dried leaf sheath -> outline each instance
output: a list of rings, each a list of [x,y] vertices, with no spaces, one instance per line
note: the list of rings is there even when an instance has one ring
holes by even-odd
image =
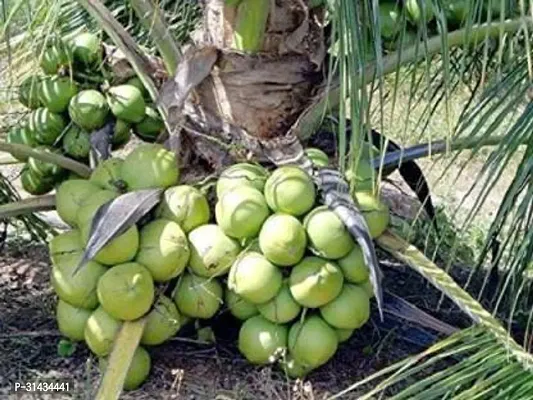
[[[124,194],[101,206],[96,213],[93,219],[88,241],[82,258],[79,264],[73,272],[74,275],[104,247],[115,238],[126,232],[129,228],[135,224],[155,206],[159,203],[163,189],[146,189]]]

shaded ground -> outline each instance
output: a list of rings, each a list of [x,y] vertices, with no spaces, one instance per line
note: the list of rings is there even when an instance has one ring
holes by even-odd
[[[152,349],[153,368],[149,381],[139,390],[125,394],[127,399],[322,399],[336,393],[362,378],[411,354],[417,353],[438,337],[434,333],[403,322],[398,322],[389,316],[385,325],[378,322],[375,311],[372,320],[341,347],[334,359],[302,381],[288,381],[278,369],[253,367],[246,363],[235,348],[235,336],[238,326],[225,317],[214,326],[220,339],[216,345],[192,343],[194,332]],[[0,398],[6,398],[8,385],[15,380],[34,380],[38,378],[73,379],[76,383],[76,398],[92,398],[99,379],[97,361],[82,344],[71,357],[58,356],[57,345],[60,339],[54,320],[55,297],[48,282],[49,266],[45,246],[29,246],[25,243],[10,243],[4,251],[0,264],[0,365]],[[385,286],[393,292],[401,294],[409,300],[447,322],[457,326],[465,326],[468,322],[458,311],[446,303],[437,313],[438,293],[407,268],[384,266],[386,277]],[[358,397],[358,392],[342,397],[349,399]]]

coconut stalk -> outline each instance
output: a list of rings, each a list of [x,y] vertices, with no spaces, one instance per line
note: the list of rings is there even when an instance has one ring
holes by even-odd
[[[30,214],[37,212],[54,210],[56,204],[55,199],[55,195],[43,195],[45,196],[33,197],[6,204],[0,205],[0,219],[17,217],[21,215]]]
[[[13,144],[0,142],[0,152],[6,152],[12,154],[19,154],[37,159],[41,161],[55,164],[63,168],[71,171],[84,178],[88,178],[91,173],[91,169],[84,164],[67,157],[53,153],[36,151],[36,150],[29,146],[20,144]]]
[[[102,379],[96,396],[96,400],[113,400],[118,399],[122,391],[128,370],[133,358],[134,353],[138,346],[146,323],[146,318],[142,318],[138,320],[124,322],[115,340],[104,375]]]

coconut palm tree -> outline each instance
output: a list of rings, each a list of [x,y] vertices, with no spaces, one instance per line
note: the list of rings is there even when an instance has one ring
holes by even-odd
[[[372,142],[381,151],[372,159],[379,177],[418,158],[444,153],[452,154],[447,168],[451,168],[461,151],[476,155],[489,145],[488,156],[473,183],[471,209],[463,220],[462,230],[470,225],[503,173],[514,174],[486,235],[478,263],[493,269],[500,265],[499,282],[490,294],[494,301],[490,311],[455,282],[445,268],[438,267],[420,251],[390,231],[376,240],[377,245],[418,272],[472,318],[472,327],[463,329],[420,353],[388,367],[346,388],[338,397],[371,384],[373,388],[358,398],[372,398],[394,388],[394,399],[530,398],[532,392],[528,290],[527,270],[533,256],[533,133],[531,31],[533,24],[533,9],[525,1],[489,0],[404,0],[401,4],[393,2],[334,0],[205,0],[198,6],[185,1],[117,0],[19,0],[8,6],[4,0],[4,51],[12,66],[29,64],[52,33],[70,36],[84,29],[104,33],[109,45],[119,49],[127,63],[127,74],[137,74],[150,93],[166,123],[166,136],[159,139],[180,153],[184,164],[196,157],[207,161],[212,171],[231,162],[253,158],[278,164],[297,162],[309,169],[301,145],[332,120],[338,170],[354,171],[365,156],[364,143]],[[380,284],[373,244],[358,217],[357,205],[338,188],[357,185],[356,174],[337,175],[316,174],[325,202],[341,216],[354,236],[367,250],[367,258],[374,267],[374,288],[379,299]],[[400,147],[380,133],[387,111],[396,107],[405,100],[406,117],[397,124],[408,127],[409,111],[424,103],[423,111],[415,123],[424,142],[410,148]],[[125,325],[121,350],[111,361],[126,367],[131,360],[126,350],[137,345],[134,338],[143,328],[133,323]],[[469,100],[454,124],[449,113],[453,96],[469,84]],[[448,116],[438,137],[428,136],[425,127],[431,122],[438,107],[444,107]],[[125,369],[117,368],[118,375],[104,379],[102,393],[119,393]],[[84,167],[64,158],[48,155],[64,166],[83,175]],[[403,175],[420,189],[420,174],[404,171]],[[406,101],[397,90],[405,82],[410,89]],[[14,216],[18,206],[10,205],[10,215]],[[517,329],[518,317],[528,321]],[[0,150],[10,151],[9,146],[0,143]],[[418,190],[423,200],[429,202],[427,195]],[[44,200],[37,208],[51,206]]]

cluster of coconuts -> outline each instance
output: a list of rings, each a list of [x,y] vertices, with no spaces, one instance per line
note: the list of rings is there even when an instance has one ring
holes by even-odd
[[[214,213],[202,191],[190,185],[179,185],[179,172],[174,154],[155,144],[144,144],[134,149],[125,159],[112,158],[99,164],[88,180],[70,179],[59,185],[56,195],[57,213],[72,229],[53,238],[49,245],[52,264],[51,283],[58,297],[57,320],[60,332],[72,340],[85,342],[91,351],[101,359],[103,369],[122,322],[147,316],[146,327],[126,378],[125,389],[137,388],[148,376],[151,364],[147,346],[159,345],[174,336],[188,320],[210,320],[220,312],[229,312],[242,322],[237,346],[247,360],[254,364],[279,363],[293,377],[302,376],[328,361],[341,343],[369,319],[371,290],[368,271],[359,248],[334,212],[317,204],[314,183],[304,171],[295,166],[283,166],[271,172],[256,164],[236,164],[223,171],[217,181]],[[76,274],[71,274],[79,263],[87,243],[92,221],[99,207],[124,192],[148,188],[164,188],[161,202],[147,217],[110,242]],[[379,236],[388,225],[388,209],[370,192],[357,192],[357,198],[374,238]],[[308,149],[307,154],[318,166],[327,164],[327,156],[318,150]]]
[[[201,227],[203,239],[198,235],[203,262],[201,268],[191,266],[194,273],[217,279],[226,275],[225,301],[231,313],[243,322],[239,333],[238,348],[247,360],[254,364],[266,364],[278,361],[291,377],[299,377],[324,364],[334,355],[340,343],[346,340],[369,319],[372,292],[368,270],[361,250],[336,214],[325,206],[316,204],[316,194],[313,180],[297,166],[283,166],[270,173],[259,165],[237,164],[224,171],[217,183],[216,225]],[[373,238],[378,237],[387,227],[389,220],[388,208],[370,192],[357,192],[356,196]],[[308,149],[307,153],[315,164],[323,166],[328,158],[317,149]],[[216,259],[214,249],[221,248],[219,241],[233,240],[235,244],[230,252],[219,253]],[[199,248],[194,239],[189,237],[193,248]],[[243,249],[240,253],[233,249],[240,244]],[[217,238],[208,234],[208,230],[216,233]]]
[[[101,249],[94,258],[74,274],[84,252],[88,240],[93,219],[100,206],[115,198],[123,192],[152,188],[168,188],[176,186],[180,176],[175,154],[156,144],[144,144],[137,147],[123,159],[112,158],[102,162],[94,169],[89,179],[71,179],[64,181],[56,190],[56,208],[60,218],[72,228],[54,237],[49,244],[50,257],[52,262],[51,283],[58,297],[56,313],[58,328],[63,335],[74,341],[84,341],[92,352],[101,359],[100,368],[106,367],[106,356],[110,353],[116,336],[123,322],[137,319],[147,314],[147,323],[139,346],[136,351],[124,385],[124,389],[135,389],[145,380],[149,373],[151,363],[149,354],[144,347],[161,344],[174,335],[186,321],[185,316],[179,312],[175,302],[158,289],[183,272],[189,259],[190,251],[186,234],[182,227],[191,227],[197,223],[184,209],[178,224],[175,218],[162,218],[163,211],[157,210],[149,222],[132,226]],[[202,199],[207,210],[207,202],[201,193],[193,187],[178,186],[171,190],[181,191],[184,201],[195,195]]]
[[[393,50],[399,42],[398,39],[402,31],[402,12],[405,16],[405,20],[408,22],[402,40],[402,46],[414,44],[417,40],[417,30],[419,30],[421,24],[427,25],[436,19],[436,13],[434,9],[433,0],[405,0],[401,1],[391,0],[381,0],[379,6],[381,35],[385,43],[386,47]],[[456,28],[466,24],[469,13],[471,13],[471,8],[478,7],[475,1],[471,0],[444,0],[442,6],[449,27]],[[493,21],[497,20],[501,13],[501,2],[498,0],[492,0],[491,4],[486,0],[482,6],[482,15],[484,20],[487,20],[489,12]],[[506,10],[508,13],[508,6]]]
[[[40,65],[42,74],[27,77],[19,88],[19,101],[32,111],[16,125],[11,128],[7,136],[8,143],[24,144],[33,147],[38,151],[59,153],[82,162],[87,162],[90,150],[90,135],[110,121],[114,121],[114,130],[112,140],[112,149],[118,149],[129,141],[132,131],[146,141],[154,141],[165,126],[156,109],[147,102],[148,93],[137,77],[132,78],[125,83],[112,86],[105,80],[104,51],[101,40],[97,36],[90,33],[82,33],[70,40],[54,39],[42,52]],[[44,162],[18,154],[13,154],[18,160],[26,162],[21,177],[22,189],[33,195],[45,194],[69,176],[65,170],[53,164]]]

